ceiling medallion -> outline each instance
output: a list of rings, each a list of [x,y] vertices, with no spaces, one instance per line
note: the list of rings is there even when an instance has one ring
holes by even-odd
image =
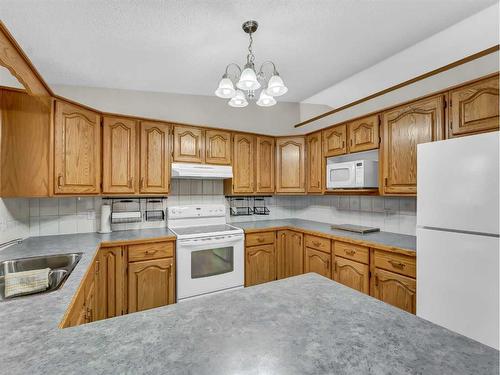
[[[278,72],[275,65],[272,61],[267,61],[261,64],[259,71],[256,71],[254,62],[255,58],[252,48],[253,40],[252,34],[258,29],[258,22],[250,20],[243,23],[242,27],[245,32],[249,34],[249,41],[247,61],[242,70],[238,64],[234,63],[227,65],[225,72],[220,81],[217,89],[215,95],[224,99],[229,99],[228,104],[233,107],[246,107],[249,100],[254,100],[258,95],[257,105],[264,107],[269,107],[275,105],[277,100],[274,98],[285,94],[288,90]],[[268,80],[263,68],[266,66],[272,66],[272,73]],[[232,73],[229,72],[230,68],[234,68]]]

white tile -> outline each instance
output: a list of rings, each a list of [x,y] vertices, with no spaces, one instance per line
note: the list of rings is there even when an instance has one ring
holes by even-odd
[[[350,196],[349,199],[349,208],[350,210],[359,211],[360,209],[360,197],[358,196]]]
[[[81,214],[83,215],[77,215],[76,220],[77,228],[77,232],[80,233],[96,232],[96,227],[95,220],[89,220],[86,214]]]
[[[62,234],[68,234],[77,233],[77,216],[75,215],[67,215],[65,216],[61,216],[59,219],[59,233]]]
[[[58,199],[59,203],[59,215],[72,215],[76,214],[76,198],[71,197],[69,198],[60,198]]]
[[[331,195],[327,196],[330,198],[330,206],[333,207],[338,208],[339,206],[339,196]]]
[[[385,211],[394,212],[398,212],[399,210],[399,198],[395,197],[384,197],[384,209]]]
[[[372,197],[369,197],[364,196],[360,197],[360,210],[366,212],[371,212],[372,210]]]
[[[54,198],[40,198],[39,203],[39,212],[40,216],[51,216],[58,215],[58,199]]]
[[[349,209],[349,197],[347,196],[340,196],[339,199],[339,209],[344,209],[342,210]]]
[[[39,217],[30,217],[29,225],[30,229],[29,230],[30,236],[39,236],[40,234],[40,228]]]
[[[202,195],[203,193],[203,180],[193,179],[195,180],[191,180],[190,189],[190,194],[193,195]]]
[[[410,197],[403,197],[405,198],[400,198],[399,207],[400,213],[408,214],[412,215],[416,215],[416,198]]]
[[[179,193],[179,180],[177,179],[172,179],[171,182],[171,195],[178,195]]]
[[[40,236],[55,235],[59,233],[59,217],[57,216],[41,216],[40,219]]]
[[[92,197],[78,197],[76,200],[77,209],[77,213],[80,214],[87,213],[88,210],[93,210],[95,209],[94,204],[94,198]]]
[[[179,195],[181,196],[185,196],[190,194],[190,180],[185,179],[181,179],[180,181],[179,179]]]
[[[29,201],[29,209],[30,217],[36,217],[40,216],[40,208],[39,199],[37,198],[31,198]]]
[[[223,180],[213,180],[213,194],[216,195],[223,195],[224,193],[224,191]]]
[[[214,193],[213,187],[214,185],[212,180],[202,180],[202,194],[205,195],[213,195]]]
[[[373,212],[377,212],[381,213],[384,212],[384,198],[382,197],[378,197],[372,197],[372,208]]]

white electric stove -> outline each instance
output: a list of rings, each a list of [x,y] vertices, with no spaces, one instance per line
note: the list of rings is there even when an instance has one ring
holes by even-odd
[[[224,205],[187,205],[169,207],[167,211],[168,227],[177,237],[176,265],[177,285],[177,302],[213,293],[244,287],[244,237],[243,230],[226,223],[226,209]]]

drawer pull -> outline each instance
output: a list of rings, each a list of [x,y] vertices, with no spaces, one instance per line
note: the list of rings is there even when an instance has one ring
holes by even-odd
[[[320,247],[321,245],[321,243],[317,241],[313,241],[313,245],[317,247]]]
[[[339,272],[338,271],[338,267],[337,264],[339,264],[335,261],[334,265],[335,273]]]
[[[379,282],[378,276],[376,274],[375,276],[375,286],[378,286]]]
[[[356,254],[356,251],[352,249],[346,249],[345,252],[348,256],[349,255],[354,256],[352,255]]]
[[[62,178],[63,178],[62,174],[59,174],[57,179],[58,187],[61,188],[62,186]]]
[[[147,255],[153,255],[159,250],[146,250],[145,253]]]
[[[401,270],[405,268],[407,266],[403,263],[392,260],[388,260],[388,261],[394,268],[401,269]]]
[[[259,237],[258,239],[259,240],[257,241],[261,243],[265,241],[265,238],[261,237]]]

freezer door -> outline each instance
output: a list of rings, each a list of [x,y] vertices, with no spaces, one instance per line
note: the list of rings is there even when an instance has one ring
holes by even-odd
[[[495,348],[499,350],[499,238],[417,228],[417,315],[439,325]]]
[[[422,144],[418,145],[417,154],[417,225],[423,227],[443,228],[470,232],[499,234],[499,132],[493,132],[443,141]]]

